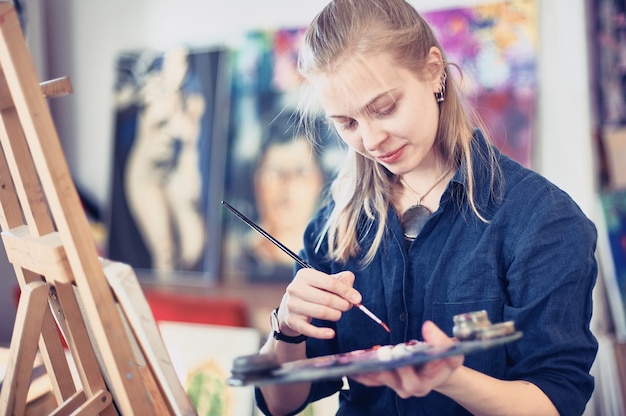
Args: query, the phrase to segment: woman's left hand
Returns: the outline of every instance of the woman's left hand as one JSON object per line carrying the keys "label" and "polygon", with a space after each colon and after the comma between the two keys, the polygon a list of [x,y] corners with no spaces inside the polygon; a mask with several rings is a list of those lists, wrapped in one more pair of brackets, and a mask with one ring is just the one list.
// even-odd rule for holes
{"label": "woman's left hand", "polygon": [[[411,366],[399,368],[395,370],[386,371],[350,376],[354,380],[367,386],[379,386],[384,385],[394,390],[400,397],[405,398],[413,396],[423,397],[440,386],[444,385],[455,370],[463,364],[464,356],[454,356],[429,362],[416,368]],[[431,321],[426,321],[422,327],[422,334],[425,341],[432,346],[445,346],[453,344],[454,340],[449,337]]]}

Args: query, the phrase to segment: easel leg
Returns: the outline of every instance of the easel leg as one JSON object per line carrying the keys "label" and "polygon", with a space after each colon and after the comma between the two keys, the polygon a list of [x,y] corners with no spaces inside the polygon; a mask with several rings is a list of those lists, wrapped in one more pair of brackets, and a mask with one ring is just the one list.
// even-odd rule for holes
{"label": "easel leg", "polygon": [[0,414],[8,416],[22,416],[25,411],[26,401],[32,375],[33,366],[36,356],[44,313],[48,306],[49,284],[42,282],[30,282],[22,288],[22,293],[18,307],[12,339],[8,365],[0,396]]}

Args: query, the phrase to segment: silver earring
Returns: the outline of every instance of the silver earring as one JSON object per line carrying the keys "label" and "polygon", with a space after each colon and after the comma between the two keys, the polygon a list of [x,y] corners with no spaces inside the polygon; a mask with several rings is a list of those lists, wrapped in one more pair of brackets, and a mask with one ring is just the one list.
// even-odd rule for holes
{"label": "silver earring", "polygon": [[445,99],[446,82],[447,78],[447,74],[445,71],[442,73],[441,80],[441,90],[438,92],[434,93],[437,102],[440,103],[444,101]]}

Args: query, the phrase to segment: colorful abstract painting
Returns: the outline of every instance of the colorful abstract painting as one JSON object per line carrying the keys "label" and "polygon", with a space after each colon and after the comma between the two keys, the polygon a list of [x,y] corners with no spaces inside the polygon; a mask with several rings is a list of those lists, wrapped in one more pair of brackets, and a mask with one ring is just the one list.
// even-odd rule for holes
{"label": "colorful abstract painting", "polygon": [[500,150],[527,167],[532,167],[532,146],[535,130],[537,86],[537,45],[536,8],[534,0],[516,0],[490,3],[475,6],[434,11],[424,13],[424,18],[431,24],[445,52],[447,61],[456,64],[462,72],[462,79],[458,76],[464,92],[488,127],[492,139]]}

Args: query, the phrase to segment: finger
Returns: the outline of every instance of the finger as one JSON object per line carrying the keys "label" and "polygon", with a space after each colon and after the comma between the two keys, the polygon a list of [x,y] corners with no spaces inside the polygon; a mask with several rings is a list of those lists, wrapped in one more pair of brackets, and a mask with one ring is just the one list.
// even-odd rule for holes
{"label": "finger", "polygon": [[351,376],[349,377],[366,386],[372,387],[377,386],[385,385],[393,389],[395,387],[399,385],[400,381],[398,375],[393,371],[379,371],[381,372],[365,373]]}
{"label": "finger", "polygon": [[326,327],[319,327],[312,325],[309,321],[306,316],[299,315],[295,315],[291,314],[288,318],[287,324],[289,328],[295,331],[300,334],[310,337],[320,339],[331,339],[335,337],[335,332],[333,329]]}
{"label": "finger", "polygon": [[296,300],[290,301],[287,294],[284,296],[278,311],[278,320],[282,332],[289,336],[296,336],[302,334],[309,337],[313,337],[323,339],[333,339],[336,333],[331,328],[323,327],[318,327],[311,324],[311,317],[305,314],[295,313],[293,309],[288,305],[291,303],[298,303]]}
{"label": "finger", "polygon": [[355,277],[353,273],[349,271],[343,271],[339,273],[331,275],[327,275],[322,273],[315,276],[322,278],[320,280],[316,280],[315,285],[323,290],[336,295],[346,300],[350,303],[357,303],[361,301],[361,296],[359,292],[353,288]]}
{"label": "finger", "polygon": [[434,384],[433,376],[438,375],[442,365],[432,362],[422,365],[418,371],[413,366],[398,368],[397,372],[402,383],[396,391],[401,391],[406,395],[405,398],[410,396],[423,397],[430,393],[432,391]]}
{"label": "finger", "polygon": [[316,338],[329,339],[334,337],[335,333],[332,329],[316,327],[310,323],[313,318],[330,321],[338,321],[344,312],[352,308],[352,303],[344,297],[351,296],[360,300],[360,294],[351,287],[354,281],[354,274],[350,272],[343,272],[335,275],[331,275],[312,269],[308,268],[299,270],[292,282],[288,285],[279,313],[284,325],[288,327],[290,332],[295,332]]}
{"label": "finger", "polygon": [[355,277],[354,273],[349,271],[345,271],[339,273],[335,275],[336,279],[341,282],[346,284],[347,286],[342,289],[346,290],[343,293],[337,292],[339,294],[345,299],[349,301],[350,303],[355,304],[361,303],[362,299],[361,295],[358,291],[353,288]]}
{"label": "finger", "polygon": [[[353,376],[350,377],[363,385],[371,387],[381,386],[385,385],[395,391],[397,395],[404,399],[412,396],[412,393],[406,390],[403,383],[402,373],[395,371],[383,371],[381,372],[369,373]],[[415,377],[414,373],[411,377]]]}
{"label": "finger", "polygon": [[348,271],[343,271],[332,276],[336,279],[352,287],[354,283],[355,277],[353,273]]}
{"label": "finger", "polygon": [[285,298],[287,308],[294,314],[304,315],[309,317],[309,321],[314,318],[322,320],[335,321],[340,319],[343,312],[350,308],[350,304],[344,299],[333,294],[310,287],[306,293],[300,293],[288,288]]}
{"label": "finger", "polygon": [[[291,297],[298,298],[310,303],[327,307],[339,311],[346,311],[350,309],[354,298],[360,299],[360,294],[351,287],[354,278],[353,274],[349,272],[344,272],[337,275],[330,275],[311,269],[304,269],[299,271],[294,280],[286,289]],[[348,276],[340,279],[335,277],[344,274]],[[303,309],[300,313],[307,313]],[[349,284],[345,283],[346,280],[350,282]]]}
{"label": "finger", "polygon": [[436,376],[445,366],[444,360],[436,360],[423,364],[417,371],[413,366],[413,370],[422,378],[430,379]]}
{"label": "finger", "polygon": [[[449,337],[436,325],[431,321],[425,321],[422,327],[422,334],[425,341],[431,345],[437,347],[454,345],[455,339]],[[463,364],[464,359],[464,355],[458,355],[450,357],[435,362],[441,361],[450,368],[454,369]],[[419,373],[424,374],[421,370],[425,370],[420,368]],[[431,364],[432,363],[428,363],[427,366]]]}
{"label": "finger", "polygon": [[422,335],[425,341],[432,346],[446,346],[454,344],[454,340],[450,338],[436,325],[431,321],[424,321],[422,328]]}

